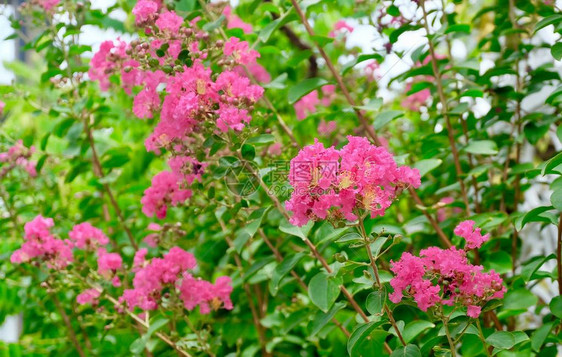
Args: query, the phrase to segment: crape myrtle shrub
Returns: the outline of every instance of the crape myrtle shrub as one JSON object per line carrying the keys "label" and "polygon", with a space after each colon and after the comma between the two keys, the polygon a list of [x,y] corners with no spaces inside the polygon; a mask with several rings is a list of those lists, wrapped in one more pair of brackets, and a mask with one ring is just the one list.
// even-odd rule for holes
{"label": "crape myrtle shrub", "polygon": [[[30,0],[11,13],[4,7],[12,28],[1,31],[6,40],[20,40],[29,61],[6,64],[17,79],[1,87],[0,184],[1,211],[0,316],[22,315],[23,329],[18,343],[0,345],[2,356],[172,355],[253,356],[379,356],[555,356],[562,337],[562,251],[562,194],[559,116],[562,94],[556,61],[562,59],[562,13],[552,0],[408,1],[297,0],[243,1],[233,6],[221,1],[121,0],[103,10],[94,3],[68,0]],[[525,197],[539,189],[542,200],[530,208]],[[91,43],[101,28],[108,40]],[[360,36],[363,47],[353,47],[351,37]],[[556,243],[547,245],[548,232],[555,232]],[[412,37],[407,51],[397,44]],[[534,244],[545,249],[528,254]],[[408,68],[391,71],[397,62]]]}

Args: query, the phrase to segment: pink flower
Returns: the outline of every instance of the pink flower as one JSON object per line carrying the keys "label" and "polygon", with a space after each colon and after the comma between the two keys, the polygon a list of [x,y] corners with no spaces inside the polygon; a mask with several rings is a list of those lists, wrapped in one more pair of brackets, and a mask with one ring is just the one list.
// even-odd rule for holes
{"label": "pink flower", "polygon": [[481,312],[481,308],[480,306],[470,305],[467,308],[467,316],[474,318],[478,318]]}
{"label": "pink flower", "polygon": [[106,249],[100,248],[98,251],[98,273],[106,279],[112,278],[118,269],[119,270],[122,266],[122,260],[121,256],[117,253],[107,253]]}
{"label": "pink flower", "polygon": [[[404,107],[412,111],[419,111],[420,107],[426,104],[427,100],[431,97],[431,92],[427,88],[410,95],[401,102],[402,107]],[[412,83],[408,83],[406,86],[406,92],[410,91],[412,87]]]}
{"label": "pink flower", "polygon": [[5,107],[5,103],[4,102],[0,100],[0,116],[2,115]]}
{"label": "pink flower", "polygon": [[7,163],[6,168],[2,171],[0,171],[0,177],[5,175],[14,168],[17,167],[24,169],[31,177],[37,177],[36,166],[36,162],[29,160],[35,151],[35,149],[32,145],[29,149],[25,147],[22,140],[18,140],[15,145],[9,148],[7,152],[0,153],[0,163]]}
{"label": "pink flower", "polygon": [[282,151],[282,147],[281,143],[277,142],[269,146],[268,151],[269,154],[273,156],[277,156],[281,155]]}
{"label": "pink flower", "polygon": [[421,184],[419,171],[405,166],[398,168],[392,156],[385,148],[371,145],[366,138],[348,136],[349,143],[339,151],[333,148],[326,148],[316,140],[315,144],[303,148],[295,158],[291,160],[289,180],[294,189],[290,199],[286,204],[286,209],[294,213],[290,223],[301,226],[312,220],[337,220],[341,219],[350,220],[356,220],[355,210],[364,210],[370,212],[372,216],[383,215],[394,199],[398,188],[409,186],[417,187]]}
{"label": "pink flower", "polygon": [[180,293],[180,297],[184,303],[185,308],[190,311],[199,305],[201,314],[208,314],[211,310],[212,305],[217,301],[223,304],[224,309],[231,310],[233,307],[230,299],[230,295],[232,291],[231,281],[230,277],[219,277],[214,285],[207,281],[195,278],[190,273],[185,273],[181,284],[179,287]]}
{"label": "pink flower", "polygon": [[192,194],[192,190],[181,189],[178,184],[179,179],[177,175],[169,171],[164,171],[153,177],[151,187],[150,187],[144,191],[144,195],[141,200],[142,208],[143,213],[149,217],[153,217],[155,213],[158,219],[162,219],[166,216],[168,205],[176,206],[189,198]]}
{"label": "pink flower", "polygon": [[142,248],[137,251],[134,256],[133,263],[133,267],[132,271],[135,272],[139,271],[144,265],[146,255],[148,252],[146,248]]}
{"label": "pink flower", "polygon": [[120,66],[120,62],[124,61],[127,57],[126,52],[128,45],[123,41],[118,40],[116,45],[111,41],[104,41],[100,46],[99,51],[95,53],[90,62],[90,67],[88,74],[90,80],[98,80],[100,83],[100,87],[102,91],[108,90],[110,83],[109,78],[110,74],[114,72]]}
{"label": "pink flower", "polygon": [[335,121],[332,121],[326,122],[322,119],[318,126],[318,133],[323,136],[328,136],[332,133],[337,129],[337,125]]}
{"label": "pink flower", "polygon": [[139,0],[133,8],[132,12],[135,16],[135,22],[138,26],[146,23],[154,21],[157,15],[160,5],[158,2],[150,0]]}
{"label": "pink flower", "polygon": [[329,37],[335,38],[339,34],[343,34],[344,36],[348,33],[352,33],[354,29],[344,20],[338,20],[334,26],[333,30],[329,33]]}
{"label": "pink flower", "polygon": [[248,42],[242,41],[235,37],[231,37],[224,45],[224,54],[227,56],[232,56],[237,63],[245,65],[256,62],[256,59],[260,57],[258,52],[249,48]]}
{"label": "pink flower", "polygon": [[466,240],[466,249],[477,249],[481,247],[483,243],[487,241],[490,237],[490,234],[482,235],[480,228],[474,228],[475,222],[471,220],[467,220],[458,224],[454,231],[455,234],[462,237]]}
{"label": "pink flower", "polygon": [[38,0],[39,4],[45,11],[50,12],[59,4],[60,0]]}
{"label": "pink flower", "polygon": [[45,218],[38,214],[32,221],[25,224],[24,229],[25,234],[24,237],[25,242],[22,244],[21,248],[13,253],[10,259],[12,263],[17,264],[31,261],[37,258],[40,261],[44,261],[49,268],[58,270],[66,268],[73,260],[72,245],[71,241],[57,239],[50,234],[50,229],[55,224],[51,218]]}
{"label": "pink flower", "polygon": [[183,18],[179,16],[173,11],[166,11],[161,13],[155,23],[157,27],[158,27],[160,31],[175,35],[179,34],[179,30],[183,23]]}
{"label": "pink flower", "polygon": [[465,251],[457,249],[453,247],[445,250],[437,247],[431,247],[421,251],[419,258],[409,253],[404,253],[398,262],[392,262],[391,270],[397,275],[389,282],[395,291],[389,295],[389,299],[395,303],[399,303],[405,295],[412,296],[420,308],[424,311],[435,305],[464,305],[468,307],[467,315],[476,318],[480,314],[481,308],[488,300],[502,297],[506,289],[503,285],[501,277],[493,271],[486,273],[482,272],[483,267],[473,265],[468,262]]}
{"label": "pink flower", "polygon": [[139,119],[152,118],[153,116],[153,112],[160,107],[160,98],[158,94],[155,89],[149,88],[147,87],[141,91],[135,96],[133,104],[133,112]]}
{"label": "pink flower", "polygon": [[69,232],[70,241],[74,242],[75,246],[80,249],[90,249],[94,250],[101,246],[105,245],[109,243],[109,239],[100,229],[93,227],[89,222],[84,222],[73,227],[72,231]]}
{"label": "pink flower", "polygon": [[307,113],[311,114],[316,112],[316,107],[320,102],[318,95],[318,91],[314,90],[301,98],[301,99],[294,104],[294,108],[296,112],[297,119],[302,120],[307,117]]}
{"label": "pink flower", "polygon": [[212,307],[217,308],[216,303],[220,303],[227,309],[232,309],[232,303],[230,299],[232,288],[228,277],[219,277],[215,284],[194,277],[188,272],[196,267],[196,261],[193,255],[178,247],[174,247],[162,258],[155,258],[136,271],[133,281],[133,289],[127,289],[119,301],[126,302],[130,310],[136,306],[144,310],[153,310],[157,308],[161,298],[162,291],[165,287],[173,292],[177,291],[186,308],[191,310],[198,306],[203,314],[208,313]]}
{"label": "pink flower", "polygon": [[227,28],[229,29],[234,28],[238,28],[242,29],[245,34],[249,34],[252,33],[253,29],[251,25],[246,23],[240,19],[237,15],[233,14],[232,9],[228,4],[224,9],[223,12],[226,18],[227,22]]}
{"label": "pink flower", "polygon": [[93,289],[84,290],[81,294],[78,295],[76,299],[77,303],[81,305],[88,304],[97,305],[98,301],[98,297],[100,296],[100,292],[96,289],[91,288]]}

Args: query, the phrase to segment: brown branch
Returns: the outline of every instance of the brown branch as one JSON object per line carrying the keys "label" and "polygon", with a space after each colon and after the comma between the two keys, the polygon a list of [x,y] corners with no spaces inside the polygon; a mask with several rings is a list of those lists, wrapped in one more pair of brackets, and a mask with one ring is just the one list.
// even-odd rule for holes
{"label": "brown branch", "polygon": [[425,0],[420,0],[420,6],[423,12],[424,27],[427,34],[431,63],[434,74],[440,100],[442,106],[441,111],[446,123],[449,142],[450,143],[458,182],[459,182],[462,196],[465,204],[465,209],[467,216],[471,215],[469,202],[465,185],[462,176],[462,169],[460,165],[459,153],[456,145],[454,132],[448,112],[448,105],[445,97],[441,74],[438,68],[437,64],[435,48],[430,37],[429,23],[427,17],[427,12],[425,8]]}
{"label": "brown branch", "polygon": [[[262,326],[260,320],[256,307],[252,298],[252,294],[249,287],[249,283],[242,283],[243,287],[247,297],[250,309],[252,314],[253,322],[257,330],[261,348],[263,356],[271,356],[271,354],[266,351],[267,340]],[[241,258],[234,248],[234,244],[231,238],[225,235],[225,239],[230,247],[233,251],[233,256],[241,277],[243,280],[244,276],[244,271]],[[228,230],[225,224],[221,218],[217,218],[223,232],[227,232]]]}
{"label": "brown branch", "polygon": [[[355,102],[351,96],[348,89],[344,83],[342,78],[329,57],[320,45],[316,44],[317,49],[326,63],[330,71],[334,77],[340,89],[348,102],[353,108],[367,134],[376,142],[378,142],[378,138],[374,128],[370,125],[360,109],[357,108]],[[312,38],[315,34],[306,17],[306,16],[298,4],[296,0],[291,0],[291,1],[307,32]]]}
{"label": "brown branch", "polygon": [[[127,235],[132,246],[138,251],[138,245],[135,240],[132,234],[125,221],[124,217],[120,208],[110,187],[107,183],[103,183],[102,185],[105,191],[108,196],[118,218],[121,224]],[[104,173],[95,147],[95,144],[92,133],[89,126],[89,124],[86,119],[84,122],[84,127],[92,153],[92,159],[94,170],[94,174],[99,178],[104,177]]]}
{"label": "brown branch", "polygon": [[59,299],[54,292],[50,294],[57,309],[61,315],[64,322],[67,328],[70,339],[75,347],[78,354],[82,357],[86,356],[83,350],[78,341],[75,333],[69,318],[64,309],[61,305]]}

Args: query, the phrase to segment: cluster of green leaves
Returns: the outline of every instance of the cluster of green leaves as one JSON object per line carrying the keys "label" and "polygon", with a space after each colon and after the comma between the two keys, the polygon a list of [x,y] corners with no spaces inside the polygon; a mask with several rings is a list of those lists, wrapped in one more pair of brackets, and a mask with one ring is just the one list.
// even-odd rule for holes
{"label": "cluster of green leaves", "polygon": [[[558,128],[562,88],[555,89],[533,113],[521,109],[524,100],[552,85],[560,87],[560,77],[551,60],[534,67],[529,58],[545,51],[560,60],[560,44],[541,44],[535,33],[553,24],[556,34],[562,34],[562,14],[542,1],[480,1],[476,7],[457,0],[454,12],[429,11],[428,17],[441,25],[428,36],[438,53],[435,75],[428,44],[420,44],[410,53],[394,53],[417,64],[392,80],[398,84],[414,80],[411,90],[388,103],[377,97],[379,84],[366,78],[361,67],[368,61],[384,62],[388,55],[385,49],[365,53],[329,36],[335,22],[345,17],[375,28],[378,11],[401,18],[402,5],[391,2],[340,0],[303,1],[300,5],[313,24],[313,37],[306,33],[290,1],[241,1],[235,12],[255,29],[248,35],[237,29],[226,29],[224,16],[194,1],[165,1],[184,17],[203,16],[204,29],[219,37],[219,28],[254,45],[273,81],[264,85],[267,99],[275,106],[258,105],[250,127],[238,135],[208,137],[205,145],[216,159],[211,162],[202,182],[193,185],[194,197],[183,206],[171,209],[162,224],[180,225],[182,233],[149,252],[157,257],[173,244],[195,252],[201,276],[208,278],[225,274],[233,277],[233,311],[221,310],[205,317],[191,312],[188,317],[201,335],[196,336],[182,319],[186,311],[157,311],[150,315],[148,330],[138,327],[105,300],[102,310],[76,305],[79,283],[63,278],[49,290],[39,284],[49,279],[46,272],[31,266],[9,264],[9,256],[21,243],[23,224],[38,214],[55,218],[57,234],[64,238],[73,225],[86,220],[107,233],[129,266],[134,255],[125,226],[138,243],[150,232],[145,228],[155,220],[142,215],[140,199],[152,176],[165,168],[165,158],[146,152],[144,142],[158,119],[140,121],[131,113],[132,99],[123,92],[116,77],[109,92],[101,93],[97,83],[76,80],[58,87],[51,80],[86,73],[92,49],[79,41],[86,25],[135,34],[131,10],[136,1],[119,1],[105,12],[67,0],[63,4],[73,16],[70,23],[54,23],[25,43],[32,62],[9,64],[17,78],[14,85],[0,87],[0,99],[6,102],[5,119],[1,124],[0,148],[8,148],[18,139],[36,147],[37,179],[15,170],[1,180],[2,205],[0,257],[0,316],[22,313],[24,326],[20,344],[0,345],[0,353],[11,355],[77,355],[68,345],[67,315],[79,345],[91,355],[176,354],[155,333],[165,330],[182,350],[193,354],[240,355],[380,355],[392,349],[392,356],[451,355],[447,330],[463,356],[482,356],[493,353],[503,356],[552,356],[561,340],[562,299],[558,296],[547,304],[529,289],[560,280],[558,269],[543,270],[561,256],[554,251],[529,258],[521,254],[521,232],[527,225],[558,226],[562,209],[562,181],[558,177],[551,182],[551,204],[525,212],[519,209],[527,189],[562,173],[562,154],[556,154],[550,129]],[[301,146],[313,143],[321,120],[338,122],[337,132],[319,139],[328,145],[345,143],[345,135],[363,133],[355,109],[362,110],[380,137],[386,138],[398,161],[417,167],[422,175],[421,205],[404,193],[383,216],[364,221],[369,243],[351,227],[334,227],[327,222],[312,223],[300,228],[290,225],[271,196],[282,202],[288,198],[287,164]],[[494,237],[472,258],[503,275],[508,292],[503,300],[490,303],[478,323],[459,311],[451,311],[447,321],[423,312],[408,300],[396,306],[388,300],[391,260],[397,260],[403,252],[442,244],[430,220],[442,206],[437,203],[446,196],[455,199],[442,222],[436,223],[448,238],[457,222],[469,218]],[[338,72],[357,104],[354,108],[337,89],[338,97],[328,106],[298,122],[292,105],[309,92],[336,81],[317,48],[321,47]],[[248,196],[235,195],[224,176],[241,165],[242,159],[253,164],[269,190],[260,189]],[[395,43],[407,33],[424,29],[420,8],[415,17],[398,26],[386,28],[380,36],[383,42]],[[426,114],[404,110],[399,103],[406,96],[424,90],[432,93]],[[365,244],[377,259],[382,287],[375,287]],[[450,43],[459,40],[469,47],[467,59],[452,58]],[[480,97],[492,106],[484,116],[474,114],[474,101]],[[518,316],[531,312],[538,323],[536,327],[521,325]],[[289,125],[298,145],[294,145],[278,123],[279,116]],[[273,142],[283,143],[283,152],[274,158],[266,152]],[[482,73],[479,65],[488,56],[495,58],[495,66]],[[534,158],[522,163],[521,149],[532,146]],[[122,9],[129,15],[123,23],[109,13]],[[329,265],[329,271],[310,249],[311,245]],[[23,27],[15,19],[12,23],[16,38]],[[397,324],[392,324],[384,308],[390,309]],[[356,301],[366,321],[351,304]],[[461,182],[469,193],[463,198]],[[115,197],[119,215],[108,191]],[[453,152],[449,133],[458,151]],[[494,325],[491,310],[500,327]]]}

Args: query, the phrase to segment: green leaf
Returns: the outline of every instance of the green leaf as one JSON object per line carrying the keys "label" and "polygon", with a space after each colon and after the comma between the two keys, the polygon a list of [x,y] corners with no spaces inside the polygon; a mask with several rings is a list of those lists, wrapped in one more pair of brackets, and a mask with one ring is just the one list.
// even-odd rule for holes
{"label": "green leaf", "polygon": [[413,166],[413,167],[418,169],[421,177],[425,176],[428,173],[438,167],[442,164],[442,160],[440,159],[424,159],[426,160],[421,160],[416,162]]}
{"label": "green leaf", "polygon": [[450,33],[454,33],[459,32],[470,34],[471,31],[470,26],[469,24],[456,24],[448,26],[444,33],[446,34]]}
{"label": "green leaf", "polygon": [[214,21],[207,23],[204,25],[203,25],[202,29],[207,32],[211,32],[220,27],[222,23],[226,18],[224,14],[220,14],[222,15],[219,17]]}
{"label": "green leaf", "polygon": [[274,142],[275,138],[272,134],[263,134],[261,135],[255,136],[247,139],[245,144],[259,145],[266,144]]}
{"label": "green leaf", "polygon": [[312,302],[322,311],[327,312],[333,305],[340,293],[340,287],[343,279],[329,276],[326,272],[320,272],[311,279],[308,288],[308,292]]}
{"label": "green leaf", "polygon": [[283,220],[280,225],[279,228],[282,232],[295,236],[299,237],[304,240],[308,238],[308,234],[312,228],[314,222],[310,221],[308,224],[301,227],[298,227],[291,224],[287,221]]}
{"label": "green leaf", "polygon": [[409,344],[406,346],[402,346],[394,350],[390,357],[421,357],[421,352],[419,348],[415,345]]}
{"label": "green leaf", "polygon": [[499,274],[504,274],[508,272],[512,271],[512,259],[510,254],[504,251],[498,251],[491,254],[488,259],[485,260],[484,264],[488,270],[492,269]]}
{"label": "green leaf", "polygon": [[384,341],[388,333],[382,329],[377,329],[381,322],[372,322],[360,325],[352,332],[347,344],[347,350],[349,355],[353,357],[360,356],[378,356],[383,354],[382,348],[383,350]]}
{"label": "green leaf", "polygon": [[274,297],[277,293],[279,288],[279,284],[281,281],[296,265],[306,254],[303,252],[293,254],[285,257],[283,261],[275,268],[273,272],[272,277],[269,283],[269,290]]}
{"label": "green leaf", "polygon": [[366,303],[366,308],[369,313],[373,315],[381,314],[385,302],[386,294],[384,288],[382,289],[371,293],[367,296]]}
{"label": "green leaf", "polygon": [[551,53],[554,58],[559,61],[562,59],[562,43],[560,42],[558,42],[551,47]]}
{"label": "green leaf", "polygon": [[507,331],[497,331],[492,334],[486,338],[486,342],[491,345],[499,349],[508,349],[512,348],[515,344],[515,339],[512,333]]}
{"label": "green leaf", "polygon": [[562,15],[558,14],[556,14],[547,17],[538,22],[535,27],[534,32],[536,32],[545,27],[550,25],[554,25],[560,23],[558,22],[562,22]]}
{"label": "green leaf", "polygon": [[394,17],[399,17],[401,14],[399,8],[395,5],[391,5],[386,9],[387,13],[388,14]]}
{"label": "green leaf", "polygon": [[296,85],[289,89],[288,96],[289,104],[293,104],[307,94],[318,88],[323,86],[329,84],[329,82],[322,78],[310,78],[302,81]]}
{"label": "green leaf", "polygon": [[258,35],[258,39],[262,42],[267,42],[274,31],[275,31],[285,24],[298,18],[292,11],[292,7],[286,14],[271,22],[267,25],[260,31]]}
{"label": "green leaf", "polygon": [[461,97],[478,97],[482,98],[483,96],[483,91],[478,89],[470,89],[468,90],[467,90],[461,94]]}
{"label": "green leaf", "polygon": [[403,337],[406,342],[409,343],[425,330],[430,329],[435,327],[435,324],[429,321],[421,320],[416,320],[407,324],[404,329],[403,333]]}
{"label": "green leaf", "polygon": [[256,154],[255,147],[249,144],[243,144],[241,148],[241,154],[244,159],[250,161],[254,159]]}
{"label": "green leaf", "polygon": [[147,338],[151,336],[155,332],[167,324],[169,320],[164,318],[160,318],[153,322],[151,322],[150,326],[147,331],[144,337]]}
{"label": "green leaf", "polygon": [[334,304],[332,308],[326,313],[321,311],[318,311],[308,327],[310,332],[309,331],[309,336],[311,337],[317,334],[325,325],[329,323],[332,318],[334,317],[337,312],[345,308],[346,304],[342,302],[339,302]]}
{"label": "green leaf", "polygon": [[383,102],[382,98],[375,98],[371,100],[366,105],[360,106],[356,106],[354,107],[361,110],[372,111],[378,111],[381,107],[383,103]]}
{"label": "green leaf", "polygon": [[562,211],[562,188],[560,188],[556,190],[551,194],[550,200],[552,204],[557,210]]}
{"label": "green leaf", "polygon": [[556,155],[547,161],[546,161],[545,165],[542,170],[541,174],[544,175],[548,174],[555,173],[554,169],[560,165],[562,164],[562,152]]}
{"label": "green leaf", "polygon": [[544,125],[538,125],[533,122],[529,122],[525,125],[524,130],[524,132],[525,136],[530,143],[534,145],[548,132],[549,126],[548,124]]}
{"label": "green leaf", "polygon": [[555,323],[553,320],[552,322],[550,322],[546,323],[538,328],[533,334],[531,338],[531,346],[534,351],[539,352]]}
{"label": "green leaf", "polygon": [[138,338],[132,342],[129,348],[130,352],[136,355],[140,354],[144,351],[146,344],[146,339],[142,338],[144,337],[140,337]]}
{"label": "green leaf", "polygon": [[535,305],[538,301],[538,298],[530,291],[523,288],[513,290],[508,290],[505,296],[504,301],[504,309],[509,310],[523,310]]}
{"label": "green leaf", "polygon": [[494,141],[488,140],[482,140],[478,141],[472,141],[463,149],[471,154],[486,155],[494,155],[498,153],[497,145]]}
{"label": "green leaf", "polygon": [[345,243],[358,241],[362,241],[363,239],[363,237],[359,234],[356,232],[351,232],[344,235],[335,242],[338,243]]}
{"label": "green leaf", "polygon": [[562,319],[562,296],[555,296],[551,301],[549,305],[551,311],[553,315],[557,317]]}
{"label": "green leaf", "polygon": [[389,110],[391,111],[386,111],[382,112],[376,116],[374,122],[374,126],[375,130],[379,130],[383,127],[388,123],[393,120],[404,115],[405,114],[401,111],[395,110]]}
{"label": "green leaf", "polygon": [[359,63],[372,59],[373,59],[380,63],[383,62],[384,58],[379,54],[362,54],[357,57],[357,58],[350,61],[343,65],[341,72],[343,76],[344,75],[356,65]]}

